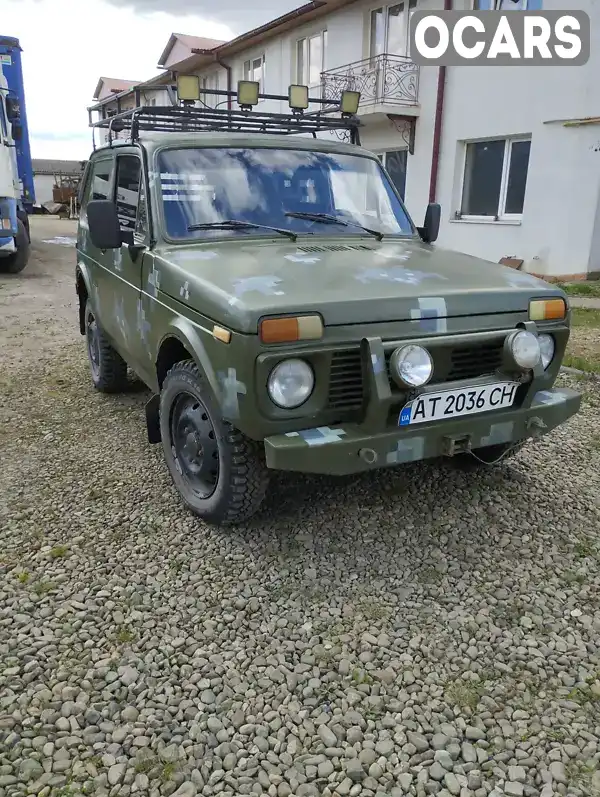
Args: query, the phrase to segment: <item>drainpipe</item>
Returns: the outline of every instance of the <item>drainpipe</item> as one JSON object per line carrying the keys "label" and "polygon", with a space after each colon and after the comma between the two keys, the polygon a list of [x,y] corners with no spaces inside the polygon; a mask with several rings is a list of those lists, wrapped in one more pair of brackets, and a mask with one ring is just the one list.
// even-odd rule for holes
{"label": "drainpipe", "polygon": [[[233,90],[232,67],[221,60],[221,58],[216,54],[215,59],[218,65],[226,71],[227,77],[227,91],[230,92]],[[232,99],[231,95],[228,95],[227,106],[230,111],[232,108]]]}
{"label": "drainpipe", "polygon": [[[441,145],[441,139],[446,73],[446,65],[439,66],[435,118],[430,182],[429,197],[429,202],[432,203],[436,201],[440,149]],[[444,0],[444,11],[452,11],[452,0]]]}

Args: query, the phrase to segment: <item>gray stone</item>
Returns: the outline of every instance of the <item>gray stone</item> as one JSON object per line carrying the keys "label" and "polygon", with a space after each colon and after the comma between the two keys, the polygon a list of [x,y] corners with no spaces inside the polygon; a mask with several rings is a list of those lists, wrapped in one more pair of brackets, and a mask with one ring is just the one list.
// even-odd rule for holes
{"label": "gray stone", "polygon": [[347,778],[354,782],[361,782],[366,776],[363,765],[359,759],[351,759],[346,763],[345,771]]}

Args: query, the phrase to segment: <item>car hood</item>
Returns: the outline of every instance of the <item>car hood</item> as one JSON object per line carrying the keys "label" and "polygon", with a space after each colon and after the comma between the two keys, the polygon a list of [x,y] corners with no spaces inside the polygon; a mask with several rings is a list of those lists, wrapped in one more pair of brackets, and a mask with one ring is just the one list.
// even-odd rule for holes
{"label": "car hood", "polygon": [[260,318],[266,315],[319,312],[327,326],[400,321],[414,318],[417,311],[435,303],[437,315],[445,317],[527,312],[530,298],[552,295],[565,296],[560,289],[528,274],[462,253],[440,249],[409,239],[378,243],[359,238],[320,241],[302,239],[298,244],[250,242],[221,242],[209,246],[205,243],[165,247],[157,252],[161,291],[218,322],[240,332],[256,333]]}

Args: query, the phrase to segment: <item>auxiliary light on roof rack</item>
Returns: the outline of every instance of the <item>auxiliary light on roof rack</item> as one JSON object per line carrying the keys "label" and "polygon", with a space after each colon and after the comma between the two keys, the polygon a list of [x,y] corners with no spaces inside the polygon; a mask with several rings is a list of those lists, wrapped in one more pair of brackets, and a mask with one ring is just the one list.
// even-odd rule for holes
{"label": "auxiliary light on roof rack", "polygon": [[[236,92],[203,88],[197,75],[177,75],[176,86],[167,87],[173,98],[173,104],[168,106],[142,105],[139,89],[135,91],[135,107],[106,116],[106,107],[100,104],[89,108],[90,127],[108,129],[108,144],[112,145],[113,133],[127,131],[131,142],[138,141],[141,132],[159,132],[188,133],[218,131],[250,133],[295,134],[308,133],[317,139],[317,133],[324,131],[347,131],[351,143],[360,145],[358,110],[360,102],[360,92],[343,90],[337,99],[310,98],[308,86],[294,84],[289,86],[288,95],[260,94],[260,83],[253,81],[239,81]],[[287,102],[291,113],[266,112],[257,107],[261,100]],[[103,113],[102,119],[92,121],[93,111]],[[319,110],[307,112],[309,105],[316,105]],[[209,98],[224,98],[210,105]],[[235,99],[239,107],[236,111],[232,106]]]}

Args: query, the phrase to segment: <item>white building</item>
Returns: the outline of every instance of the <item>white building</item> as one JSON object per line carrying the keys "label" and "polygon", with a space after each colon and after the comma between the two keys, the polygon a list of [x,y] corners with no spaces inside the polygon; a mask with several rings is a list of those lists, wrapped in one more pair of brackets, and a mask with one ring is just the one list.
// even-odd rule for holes
{"label": "white building", "polygon": [[[600,7],[596,0],[571,0],[568,6],[588,12],[592,25],[590,61],[585,66],[521,67],[419,67],[410,60],[408,29],[409,17],[415,8],[432,11],[444,9],[444,0],[325,0],[311,3],[226,43],[173,34],[159,62],[165,73],[139,86],[138,91],[150,87],[155,98],[157,88],[172,83],[177,73],[199,74],[204,88],[234,88],[240,79],[260,80],[263,93],[286,94],[289,83],[309,84],[312,96],[337,97],[345,87],[361,90],[362,145],[380,155],[416,223],[421,224],[428,200],[442,203],[442,217],[438,245],[496,261],[506,257],[524,261],[521,269],[550,278],[582,279],[600,275],[600,52],[594,45],[600,38]],[[500,2],[517,13],[528,7],[564,11],[565,0],[453,0],[453,10],[482,10]],[[102,99],[106,107],[130,102],[133,89],[127,86],[125,91]],[[286,110],[285,104],[268,100],[264,110]]]}
{"label": "white building", "polygon": [[82,175],[85,162],[79,161],[38,159],[32,159],[36,204],[40,206],[53,201],[55,188],[63,182],[70,181],[76,182]]}

